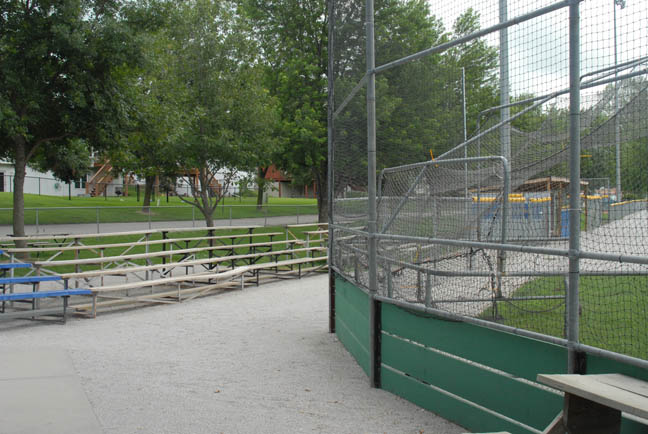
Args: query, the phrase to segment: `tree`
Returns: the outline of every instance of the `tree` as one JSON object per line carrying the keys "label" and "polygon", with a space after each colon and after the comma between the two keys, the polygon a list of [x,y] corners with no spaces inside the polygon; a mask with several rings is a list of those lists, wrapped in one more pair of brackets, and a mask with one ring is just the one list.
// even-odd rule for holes
{"label": "tree", "polygon": [[68,0],[7,0],[0,3],[0,157],[12,160],[15,165],[14,190],[13,231],[15,236],[24,236],[24,204],[23,189],[27,165],[37,162],[53,171],[55,176],[68,181],[88,170],[90,149],[106,148],[119,135],[120,125],[124,117],[124,103],[118,82],[120,70],[140,58],[139,51],[127,27],[117,18],[122,6],[120,2]]}
{"label": "tree", "polygon": [[[170,146],[177,171],[187,174],[196,170],[198,183],[190,182],[192,197],[180,199],[200,209],[208,226],[213,226],[213,212],[235,179],[236,173],[241,170],[252,171],[266,162],[273,142],[270,134],[275,126],[276,107],[274,100],[263,86],[262,72],[258,66],[258,48],[245,24],[238,14],[235,3],[199,0],[180,5],[174,18],[176,22],[170,30],[172,44],[171,63],[168,67],[172,69],[174,78],[183,88],[180,105],[184,108],[186,119],[182,133]],[[220,173],[221,181],[216,178]]]}
{"label": "tree", "polygon": [[[141,33],[140,38],[144,53],[142,64],[125,74],[124,92],[129,102],[129,123],[125,125],[123,146],[111,150],[109,157],[114,170],[132,172],[146,179],[142,211],[148,212],[156,176],[169,180],[175,179],[179,173],[173,144],[181,140],[187,123],[186,108],[187,96],[186,87],[178,81],[173,68],[168,67],[174,63],[175,50],[169,48],[174,44],[168,29],[172,22],[169,11],[165,10],[166,3],[152,5],[148,14],[156,16],[158,24]],[[137,24],[143,20],[131,20]]]}
{"label": "tree", "polygon": [[281,140],[279,150],[274,154],[273,163],[293,176],[293,181],[299,184],[316,183],[319,221],[327,221],[327,115],[326,111],[327,63],[327,34],[328,18],[325,0],[299,2],[288,0],[243,0],[244,9],[255,30],[255,35],[261,45],[266,69],[265,80],[270,91],[278,100],[281,123]]}

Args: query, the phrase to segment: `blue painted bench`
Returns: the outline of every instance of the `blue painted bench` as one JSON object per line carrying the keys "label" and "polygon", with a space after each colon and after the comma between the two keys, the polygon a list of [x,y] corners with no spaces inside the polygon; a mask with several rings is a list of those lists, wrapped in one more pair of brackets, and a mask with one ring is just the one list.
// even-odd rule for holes
{"label": "blue painted bench", "polygon": [[[0,314],[0,320],[4,319],[23,318],[34,318],[35,316],[60,314],[60,308],[52,308],[36,309],[35,299],[44,298],[62,297],[63,301],[62,322],[65,323],[67,318],[67,309],[69,297],[75,295],[91,295],[93,291],[86,289],[67,289],[63,290],[58,290],[44,291],[21,293],[0,294],[0,300],[3,304],[7,301],[32,301],[32,309],[12,312],[5,312]],[[43,276],[46,277],[58,277],[56,276]]]}
{"label": "blue painted bench", "polygon": [[0,263],[0,270],[14,269],[19,268],[31,268],[33,264],[25,263]]}
{"label": "blue painted bench", "polygon": [[[0,298],[2,302],[0,313],[4,313],[6,301],[10,299],[4,299],[4,296],[12,294],[6,294],[7,285],[24,284],[32,284],[32,293],[36,293],[36,285],[41,282],[50,281],[57,281],[61,280],[61,276],[29,276],[25,277],[0,277],[0,286],[2,286],[2,294],[3,298]],[[18,298],[16,299],[12,299],[12,301],[27,301],[23,298]],[[32,297],[32,310],[35,304]],[[22,266],[16,268],[28,268]],[[13,289],[10,291],[13,293]]]}

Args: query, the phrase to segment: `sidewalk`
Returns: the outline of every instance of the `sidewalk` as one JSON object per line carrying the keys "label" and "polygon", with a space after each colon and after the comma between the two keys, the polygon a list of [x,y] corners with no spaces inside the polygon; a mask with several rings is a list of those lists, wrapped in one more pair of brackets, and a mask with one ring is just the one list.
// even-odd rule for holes
{"label": "sidewalk", "polygon": [[[35,348],[53,348],[66,351],[94,414],[103,431],[108,434],[158,433],[164,434],[261,433],[419,433],[457,434],[464,430],[390,393],[369,387],[366,375],[333,334],[328,334],[328,276],[320,275],[299,280],[284,281],[175,304],[141,308],[102,314],[95,319],[70,319],[66,325],[45,322],[9,321],[0,323],[0,349],[12,348],[16,351],[31,351]],[[35,420],[57,402],[37,401],[28,416]],[[34,370],[45,372],[52,362],[43,356]],[[48,427],[28,431],[35,434],[56,432]]]}
{"label": "sidewalk", "polygon": [[[73,224],[39,225],[38,228],[34,225],[29,225],[24,228],[27,235],[31,235],[39,233],[56,234],[81,234],[106,233],[132,231],[161,228],[193,227],[194,222],[189,220],[183,221],[146,222],[111,223]],[[317,222],[317,215],[284,216],[261,218],[225,219],[215,220],[215,226],[245,226],[249,225],[270,226],[279,226],[288,224],[305,223],[312,223]],[[14,231],[10,225],[0,225],[0,237],[11,235]],[[195,228],[205,227],[205,220],[195,220]]]}

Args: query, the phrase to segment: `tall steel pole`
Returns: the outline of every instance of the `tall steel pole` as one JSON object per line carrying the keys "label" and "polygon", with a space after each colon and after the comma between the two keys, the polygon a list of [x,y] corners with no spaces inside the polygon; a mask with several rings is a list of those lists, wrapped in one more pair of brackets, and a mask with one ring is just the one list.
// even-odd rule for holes
{"label": "tall steel pole", "polygon": [[[503,106],[500,112],[502,122],[506,122],[510,117],[510,109],[508,105],[510,101],[509,64],[508,29],[509,28],[505,27],[500,30],[499,36],[500,50],[499,62],[500,60],[500,78],[499,82],[500,86],[500,105]],[[501,154],[506,160],[509,165],[511,161],[511,128],[509,123],[504,123],[500,130]],[[499,19],[500,23],[504,23],[508,21],[507,0],[499,0]],[[505,272],[506,255],[506,251],[498,251],[498,269],[499,273]],[[502,294],[501,289],[502,284],[501,273],[497,280],[497,295],[499,298]],[[508,206],[508,197],[502,199],[502,207]],[[506,222],[502,221],[502,228],[506,226]]]}
{"label": "tall steel pole", "polygon": [[579,301],[580,253],[580,159],[581,144],[580,139],[580,19],[579,6],[580,0],[571,0],[569,8],[569,66],[570,88],[570,124],[569,128],[570,140],[570,181],[569,190],[570,194],[569,219],[569,249],[570,253],[566,308],[567,312],[568,368],[568,373],[579,373],[578,359],[574,344],[579,343]]}
{"label": "tall steel pole", "polygon": [[[466,101],[466,95],[465,72],[465,67],[461,67],[462,75],[462,80],[461,78],[462,86],[462,100],[463,122],[463,134],[464,142],[468,141],[467,140],[467,124]],[[466,162],[465,165],[465,198],[468,199],[468,167]],[[467,150],[467,146],[464,146],[464,158],[468,158]]]}
{"label": "tall steel pole", "polygon": [[[333,58],[334,54],[335,18],[334,0],[328,0],[328,59],[327,76],[328,96],[327,100],[328,108],[327,113],[328,123],[327,127],[328,149],[327,159],[328,163],[327,172],[327,205],[329,228],[328,257],[331,264],[333,262],[334,254],[334,230],[332,226],[333,222],[334,178],[334,106],[335,102],[334,97],[334,65]],[[329,271],[329,333],[335,333],[335,277],[332,267],[328,267]]]}
{"label": "tall steel pole", "polygon": [[374,5],[373,0],[366,0],[366,51],[367,83],[367,141],[368,163],[368,227],[369,297],[370,357],[370,387],[380,387],[380,333],[379,328],[380,318],[379,303],[375,298],[377,291],[377,246],[375,237],[377,225],[376,194],[376,121],[375,62],[374,27]]}
{"label": "tall steel pole", "polygon": [[[504,106],[500,112],[502,123],[510,118],[510,109],[508,105],[510,101],[509,64],[508,28],[504,28],[500,30],[499,37],[500,48],[499,59],[500,65],[499,69],[500,77],[499,81],[500,89],[500,105]],[[501,150],[501,155],[510,162],[511,154],[511,135],[510,124],[504,124],[500,130]],[[499,0],[499,18],[501,24],[508,20],[507,4],[507,0]]]}
{"label": "tall steel pole", "polygon": [[[619,109],[618,81],[615,81],[615,140],[616,162],[616,196],[619,203],[622,199],[621,180],[621,155]],[[622,10],[625,6],[625,0],[613,0],[613,8],[614,12],[613,16],[614,36],[614,62],[615,68],[618,64],[617,31],[617,13],[616,6],[620,6]],[[615,80],[618,75],[618,71],[615,69]]]}

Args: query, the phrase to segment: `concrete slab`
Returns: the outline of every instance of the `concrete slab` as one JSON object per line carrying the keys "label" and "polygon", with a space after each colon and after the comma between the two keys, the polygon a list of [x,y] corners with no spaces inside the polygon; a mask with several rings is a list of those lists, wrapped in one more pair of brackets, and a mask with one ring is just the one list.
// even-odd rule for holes
{"label": "concrete slab", "polygon": [[11,380],[24,379],[38,377],[53,377],[76,376],[71,359],[66,351],[59,349],[48,349],[38,348],[33,350],[19,349],[4,349],[0,355],[0,380]]}
{"label": "concrete slab", "polygon": [[72,361],[65,351],[56,349],[12,350],[4,349],[0,357],[0,432],[7,434],[61,434],[78,433],[99,434],[103,432],[72,365]]}

